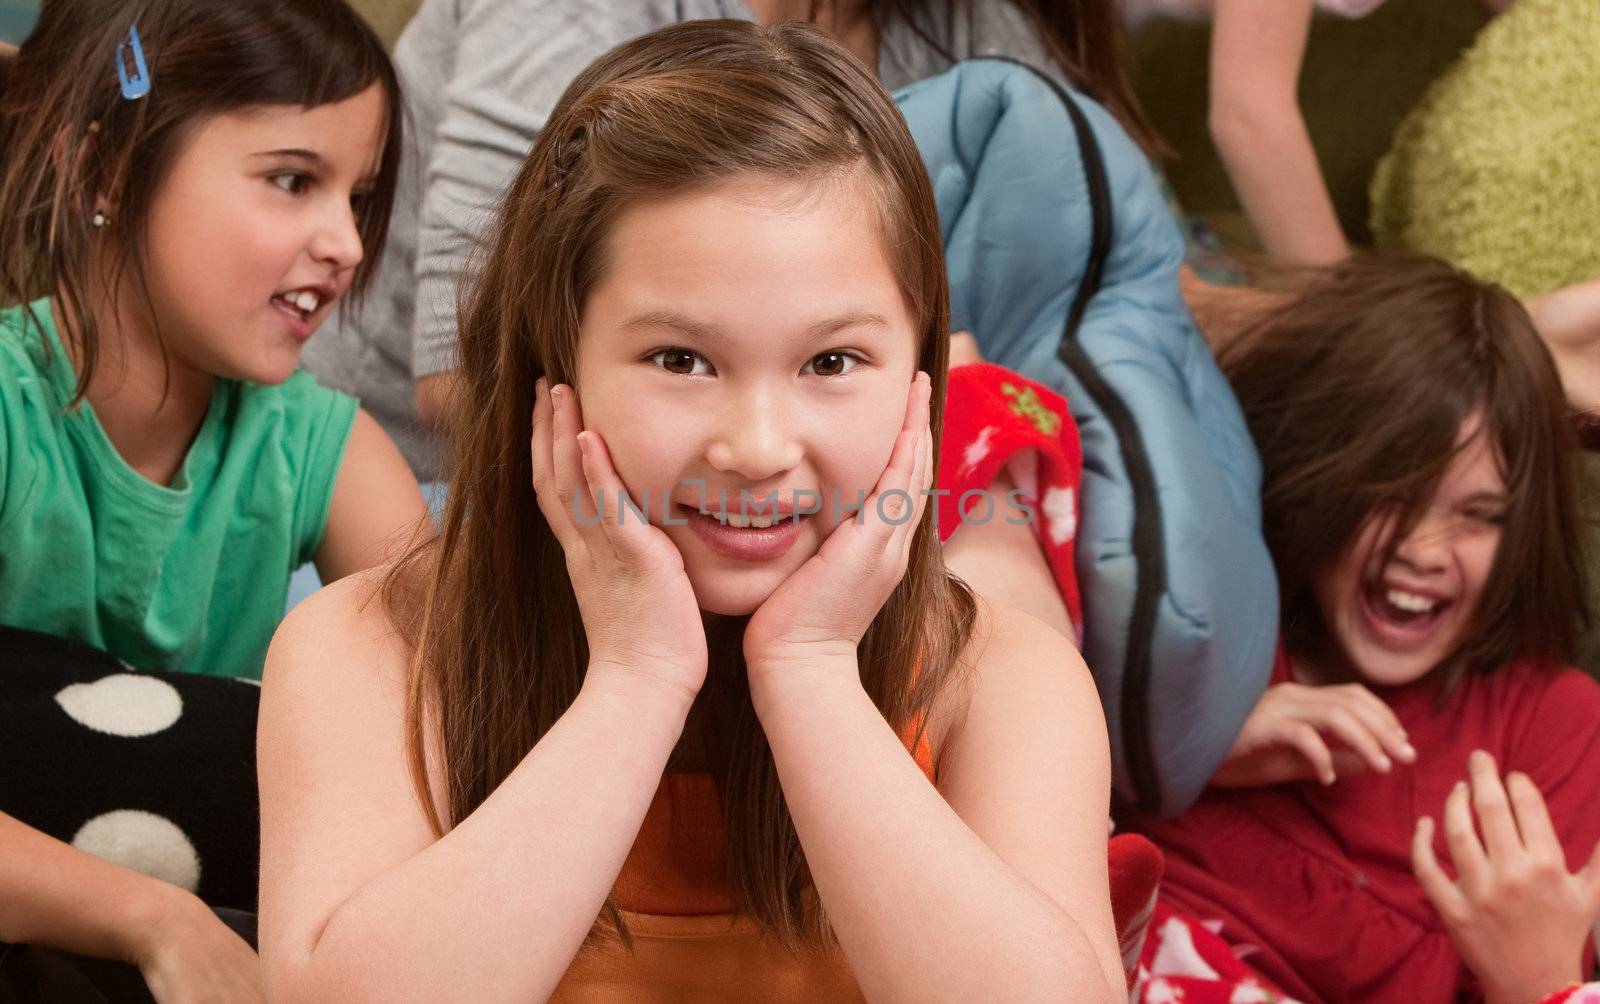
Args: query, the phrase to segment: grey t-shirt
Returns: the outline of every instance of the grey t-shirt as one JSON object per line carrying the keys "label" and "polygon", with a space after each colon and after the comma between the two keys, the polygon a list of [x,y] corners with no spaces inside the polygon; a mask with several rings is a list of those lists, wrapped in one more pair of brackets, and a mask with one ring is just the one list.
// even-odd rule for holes
{"label": "grey t-shirt", "polygon": [[[414,379],[455,369],[456,298],[476,238],[568,83],[596,57],[622,41],[684,20],[755,17],[744,0],[424,0],[395,46],[394,59],[407,94],[410,120],[386,253],[360,310],[332,319],[307,346],[303,361],[323,382],[355,395],[396,441],[420,478],[431,481],[443,475],[438,447],[416,421]],[[891,89],[940,73],[955,59],[1004,54],[1046,67],[1046,51],[1026,15],[1006,0],[974,0],[969,12],[946,0],[932,0],[916,25],[895,22],[884,27],[879,47],[878,77]]]}

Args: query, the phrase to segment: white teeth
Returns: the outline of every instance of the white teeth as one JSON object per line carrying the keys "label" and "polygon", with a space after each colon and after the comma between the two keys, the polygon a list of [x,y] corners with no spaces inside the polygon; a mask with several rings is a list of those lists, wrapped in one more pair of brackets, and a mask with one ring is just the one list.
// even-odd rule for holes
{"label": "white teeth", "polygon": [[288,298],[298,309],[308,314],[316,310],[320,302],[318,294],[309,290],[304,290]]}
{"label": "white teeth", "polygon": [[770,528],[780,517],[775,513],[771,512],[762,514],[731,512],[724,513],[716,510],[700,509],[703,515],[716,519],[726,525],[737,528]]}
{"label": "white teeth", "polygon": [[1413,613],[1423,613],[1431,611],[1437,602],[1429,598],[1412,593],[1396,589],[1389,589],[1385,595],[1386,600],[1394,606],[1402,610]]}

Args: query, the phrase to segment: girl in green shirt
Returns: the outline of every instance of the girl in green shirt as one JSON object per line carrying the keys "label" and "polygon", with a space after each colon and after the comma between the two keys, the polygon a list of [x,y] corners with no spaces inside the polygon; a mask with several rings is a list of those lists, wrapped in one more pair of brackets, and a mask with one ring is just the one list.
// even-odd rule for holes
{"label": "girl in green shirt", "polygon": [[[403,136],[400,87],[380,42],[339,0],[265,0],[243,5],[198,0],[53,1],[0,77],[0,495],[0,624],[87,643],[141,669],[257,677],[295,565],[314,559],[325,582],[382,561],[426,522],[417,485],[391,441],[354,403],[296,371],[302,347],[344,297],[364,287],[384,240]],[[116,867],[0,814],[0,941],[34,943],[136,962],[158,999],[188,995],[196,986],[246,998],[259,992],[255,955],[189,892]]]}

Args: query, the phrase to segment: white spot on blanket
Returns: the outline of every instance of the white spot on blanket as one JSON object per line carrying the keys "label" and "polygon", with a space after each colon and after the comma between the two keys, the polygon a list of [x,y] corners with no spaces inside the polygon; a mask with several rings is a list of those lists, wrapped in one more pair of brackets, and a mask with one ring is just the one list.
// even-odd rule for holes
{"label": "white spot on blanket", "polygon": [[133,674],[115,674],[91,683],[70,685],[57,693],[55,699],[64,712],[75,721],[92,730],[120,737],[137,738],[158,733],[172,726],[181,716],[183,709],[182,699],[177,690],[167,682],[152,677]]}
{"label": "white spot on blanket", "polygon": [[91,819],[80,828],[71,840],[72,846],[106,860],[191,891],[199,889],[200,859],[191,842],[179,827],[166,818],[143,810],[121,809],[102,814]]}
{"label": "white spot on blanket", "polygon": [[998,431],[998,427],[992,426],[985,426],[977,436],[965,449],[962,456],[962,463],[958,471],[958,476],[965,476],[970,474],[981,460],[989,453],[992,436]]}
{"label": "white spot on blanket", "polygon": [[1075,536],[1076,528],[1075,494],[1071,488],[1050,487],[1044,494],[1041,505],[1045,518],[1048,535],[1052,545],[1059,546]]}

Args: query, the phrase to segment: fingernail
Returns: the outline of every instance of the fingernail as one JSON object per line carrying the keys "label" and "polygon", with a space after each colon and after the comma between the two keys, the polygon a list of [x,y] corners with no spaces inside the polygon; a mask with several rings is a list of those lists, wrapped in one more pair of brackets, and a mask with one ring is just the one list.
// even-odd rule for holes
{"label": "fingernail", "polygon": [[1417,753],[1414,747],[1408,742],[1403,742],[1401,748],[1402,756],[1408,760],[1413,760],[1417,757]]}
{"label": "fingernail", "polygon": [[1387,773],[1392,767],[1392,761],[1386,756],[1380,756],[1379,761],[1380,770]]}

